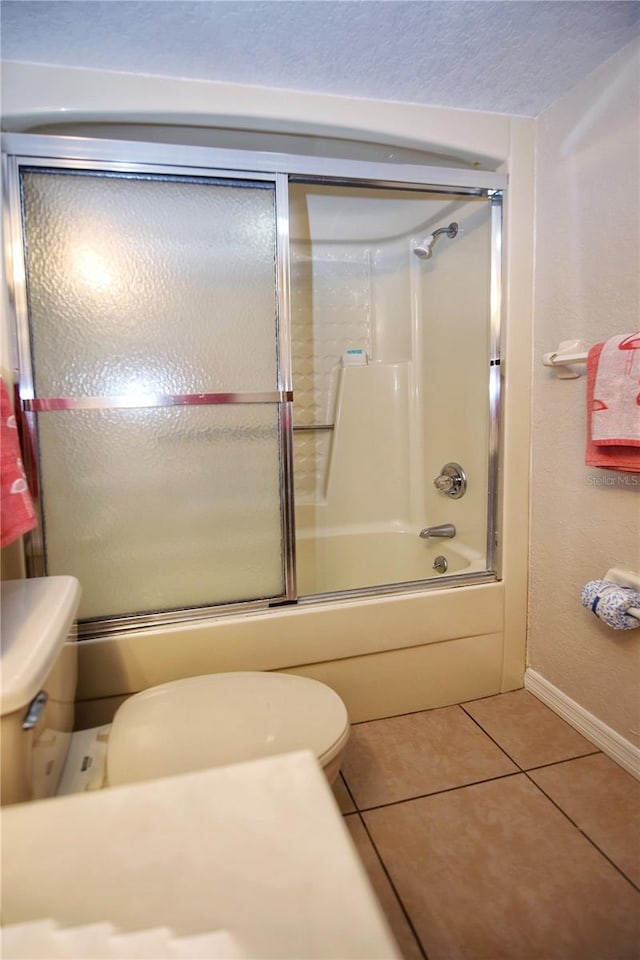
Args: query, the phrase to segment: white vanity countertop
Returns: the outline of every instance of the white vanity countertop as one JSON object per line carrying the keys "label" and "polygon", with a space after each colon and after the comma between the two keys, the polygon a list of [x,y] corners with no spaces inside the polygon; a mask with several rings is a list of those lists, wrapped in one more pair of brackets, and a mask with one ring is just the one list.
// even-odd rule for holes
{"label": "white vanity countertop", "polygon": [[182,936],[226,929],[237,943],[238,957],[306,960],[338,958],[400,958],[325,779],[311,752],[302,752],[115,788],[6,807],[2,811],[2,896],[5,925],[51,917],[61,927],[107,921],[125,932],[163,926]]}

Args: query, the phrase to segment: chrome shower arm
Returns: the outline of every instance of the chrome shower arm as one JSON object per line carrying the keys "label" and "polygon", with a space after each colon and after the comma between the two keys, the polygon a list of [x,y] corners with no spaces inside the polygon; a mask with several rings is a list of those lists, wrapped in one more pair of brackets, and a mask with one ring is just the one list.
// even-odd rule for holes
{"label": "chrome shower arm", "polygon": [[446,227],[438,228],[430,235],[434,238],[442,234],[446,234],[449,238],[453,238],[457,235],[459,227],[457,222],[452,222]]}

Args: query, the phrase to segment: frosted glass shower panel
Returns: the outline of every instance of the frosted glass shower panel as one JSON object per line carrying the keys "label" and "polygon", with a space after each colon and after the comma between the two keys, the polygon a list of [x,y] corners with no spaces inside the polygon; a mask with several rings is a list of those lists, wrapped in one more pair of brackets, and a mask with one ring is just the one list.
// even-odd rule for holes
{"label": "frosted glass shower panel", "polygon": [[40,396],[63,397],[275,390],[277,381],[275,189],[271,182],[149,176],[27,169],[22,175],[22,198],[27,251],[26,264],[36,389]]}
{"label": "frosted glass shower panel", "polygon": [[222,406],[52,412],[39,415],[40,452],[45,471],[45,505],[48,573],[76,575],[82,584],[81,618],[99,618],[276,596],[283,594],[283,574],[279,497],[278,419],[275,405],[240,404]]}
{"label": "frosted glass shower panel", "polygon": [[34,396],[29,402],[37,417],[45,573],[76,575],[82,586],[81,618],[96,621],[263,599],[280,599],[286,592],[285,518],[282,458],[284,395],[279,388],[276,201],[274,180],[218,176],[183,176],[26,166],[20,173]]}

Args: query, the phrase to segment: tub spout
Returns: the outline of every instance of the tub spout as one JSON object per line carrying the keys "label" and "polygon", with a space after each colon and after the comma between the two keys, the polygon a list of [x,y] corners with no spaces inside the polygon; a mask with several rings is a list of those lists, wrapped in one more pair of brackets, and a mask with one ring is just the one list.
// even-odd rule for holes
{"label": "tub spout", "polygon": [[443,524],[432,527],[428,527],[421,530],[419,536],[426,539],[433,538],[454,538],[456,535],[456,527],[452,524]]}

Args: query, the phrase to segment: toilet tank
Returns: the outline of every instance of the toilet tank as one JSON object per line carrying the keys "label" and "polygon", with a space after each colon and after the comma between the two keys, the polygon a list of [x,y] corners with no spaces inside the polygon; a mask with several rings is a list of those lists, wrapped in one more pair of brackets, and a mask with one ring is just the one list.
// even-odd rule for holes
{"label": "toilet tank", "polygon": [[77,674],[76,620],[81,586],[75,578],[66,575],[5,582],[1,583],[1,654],[0,693],[2,760],[0,790],[0,804],[7,804],[43,798],[54,794],[58,786],[72,732]]}

